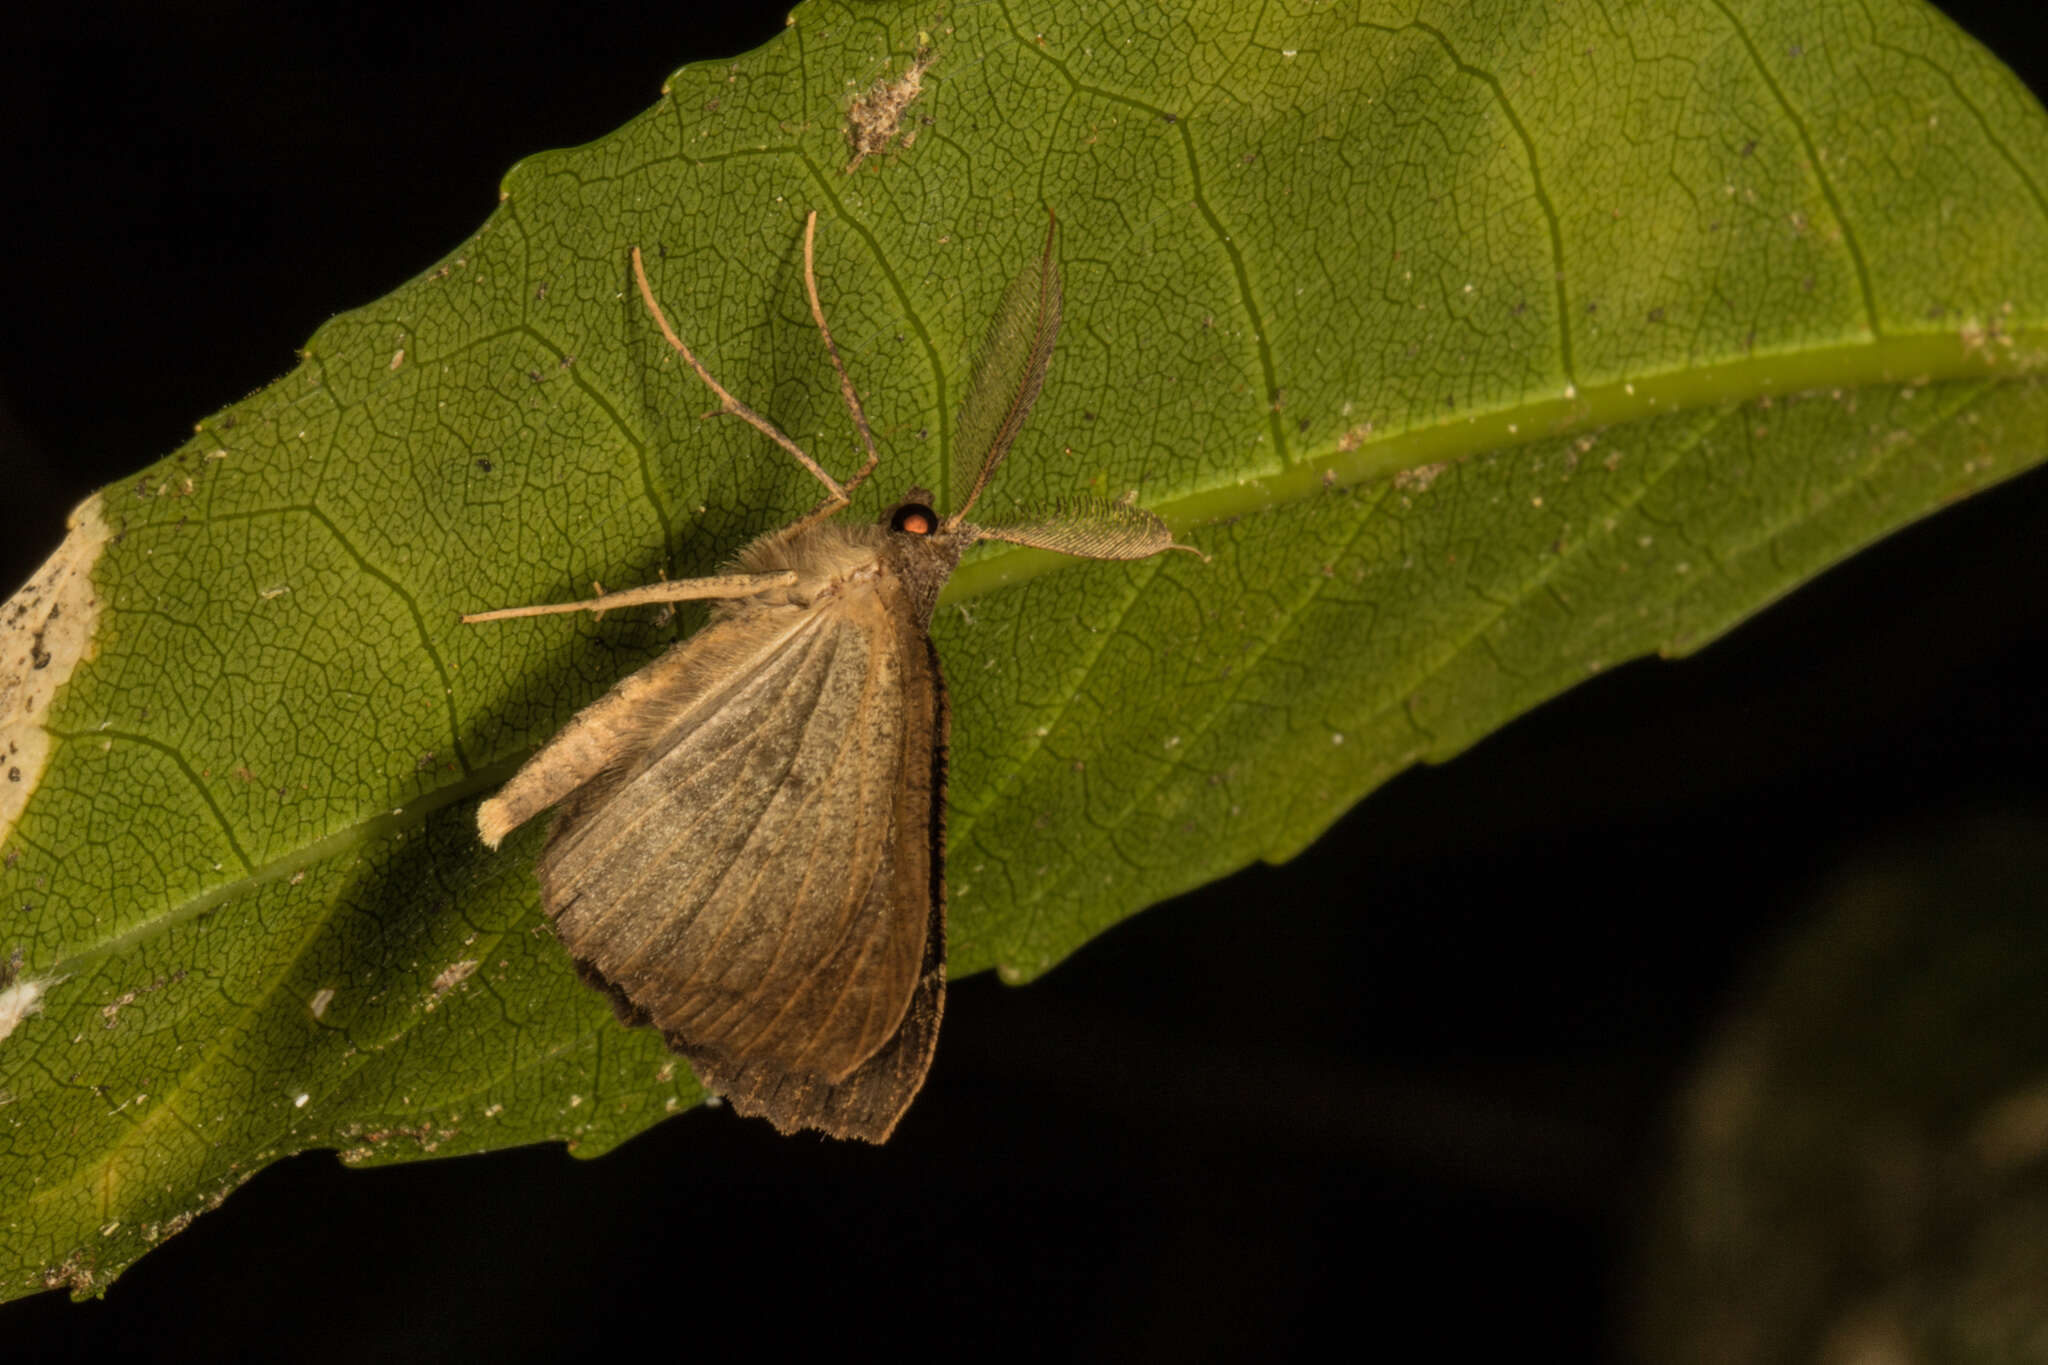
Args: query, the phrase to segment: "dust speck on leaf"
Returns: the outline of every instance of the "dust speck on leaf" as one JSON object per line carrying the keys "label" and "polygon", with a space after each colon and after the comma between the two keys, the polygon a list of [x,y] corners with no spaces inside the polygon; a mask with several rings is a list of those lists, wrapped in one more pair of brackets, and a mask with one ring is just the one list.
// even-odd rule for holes
{"label": "dust speck on leaf", "polygon": [[1989,365],[1998,363],[2000,350],[2010,350],[2014,344],[2013,338],[1996,317],[1987,323],[1975,317],[1969,317],[1959,329],[1958,337],[1965,353],[1979,358]]}
{"label": "dust speck on leaf", "polygon": [[1373,424],[1368,421],[1344,432],[1338,439],[1337,446],[1339,451],[1348,452],[1359,448],[1372,434]]}
{"label": "dust speck on leaf", "polygon": [[479,965],[478,959],[466,959],[450,965],[437,975],[430,988],[431,993],[425,1009],[432,1010],[451,991],[474,973]]}
{"label": "dust speck on leaf", "polygon": [[70,1288],[75,1294],[91,1290],[96,1281],[96,1268],[84,1260],[82,1253],[73,1252],[67,1259],[58,1265],[46,1268],[41,1276],[44,1289]]}
{"label": "dust speck on leaf", "polygon": [[1394,486],[1404,492],[1415,493],[1426,491],[1448,466],[1444,463],[1435,463],[1397,472],[1393,477]]}
{"label": "dust speck on leaf", "polygon": [[[851,174],[866,158],[884,152],[898,136],[905,111],[921,92],[923,74],[933,63],[936,54],[928,47],[918,51],[909,67],[900,76],[878,80],[868,91],[853,102],[847,116],[847,137],[854,152],[845,172]],[[905,137],[903,145],[908,146],[911,138]]]}

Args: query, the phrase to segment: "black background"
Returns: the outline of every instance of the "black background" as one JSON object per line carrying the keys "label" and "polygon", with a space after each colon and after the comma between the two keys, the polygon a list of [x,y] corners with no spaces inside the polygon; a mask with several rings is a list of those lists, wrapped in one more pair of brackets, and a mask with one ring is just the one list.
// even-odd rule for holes
{"label": "black background", "polygon": [[[1364,1351],[1420,1337],[1442,1353],[1607,1355],[1675,1090],[1740,976],[1833,867],[1985,809],[2043,808],[2048,624],[2037,561],[2048,483],[2041,471],[1892,538],[1683,664],[1637,663],[1586,684],[1445,766],[1389,783],[1291,866],[1253,869],[1125,923],[1029,989],[960,981],[930,1086],[886,1149],[777,1138],[765,1125],[699,1110],[588,1163],[550,1147],[356,1173],[320,1152],[279,1163],[85,1306],[52,1294],[0,1308],[0,1352],[19,1360],[111,1351],[309,1360],[559,1358],[570,1354],[858,1348],[1187,1359],[1294,1355],[1328,1332]],[[326,315],[376,298],[464,238],[494,207],[499,175],[525,153],[595,139],[647,106],[674,65],[747,51],[783,26],[777,6],[703,14],[680,2],[657,6],[369,5],[342,14],[263,3],[47,7],[4,57],[5,250],[0,252],[0,591],[23,579],[57,541],[72,503],[177,446],[196,418],[276,378]],[[2025,8],[1981,2],[1946,7],[2041,90],[2048,68]]]}

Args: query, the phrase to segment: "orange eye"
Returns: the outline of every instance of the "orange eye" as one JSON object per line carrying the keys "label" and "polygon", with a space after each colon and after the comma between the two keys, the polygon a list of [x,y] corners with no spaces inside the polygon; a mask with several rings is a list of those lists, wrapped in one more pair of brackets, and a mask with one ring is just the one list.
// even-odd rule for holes
{"label": "orange eye", "polygon": [[891,516],[889,524],[894,531],[917,536],[928,536],[934,533],[938,527],[938,516],[932,509],[921,504],[907,503],[895,509]]}

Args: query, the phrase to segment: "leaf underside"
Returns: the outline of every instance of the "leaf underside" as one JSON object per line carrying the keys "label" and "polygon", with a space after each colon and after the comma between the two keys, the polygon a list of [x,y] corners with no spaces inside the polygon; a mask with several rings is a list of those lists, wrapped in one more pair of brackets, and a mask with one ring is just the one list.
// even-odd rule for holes
{"label": "leaf underside", "polygon": [[[531,829],[490,855],[473,836],[473,804],[573,712],[675,636],[649,613],[458,626],[460,612],[708,571],[740,543],[811,505],[809,477],[742,424],[696,422],[702,399],[625,290],[628,247],[647,249],[657,292],[714,374],[836,469],[854,467],[852,441],[801,290],[802,216],[816,207],[824,300],[885,454],[854,515],[870,516],[910,483],[945,488],[966,364],[1004,288],[1058,209],[1067,323],[1034,415],[975,517],[1131,491],[1207,554],[1049,570],[1053,556],[992,545],[960,571],[934,629],[955,702],[950,868],[954,969],[1029,978],[1135,910],[1259,858],[1285,858],[1404,765],[1444,759],[1540,700],[1631,656],[1686,653],[1887,531],[2035,463],[2048,413],[2036,370],[2048,301],[2048,119],[2006,70],[1921,3],[1671,5],[1637,14],[1620,42],[1595,7],[1546,1],[1261,9],[1211,4],[966,6],[946,15],[807,4],[782,36],[737,63],[682,70],[654,109],[599,143],[522,162],[476,237],[429,272],[319,330],[292,374],[204,423],[191,443],[107,496],[95,647],[43,720],[53,746],[0,856],[1,960],[17,946],[40,1006],[0,1039],[0,1291],[93,1290],[272,1158],[318,1146],[363,1165],[557,1139],[599,1153],[701,1095],[653,1034],[622,1031],[539,926]],[[939,50],[911,108],[934,132],[846,168],[845,93],[909,69],[922,24]]]}

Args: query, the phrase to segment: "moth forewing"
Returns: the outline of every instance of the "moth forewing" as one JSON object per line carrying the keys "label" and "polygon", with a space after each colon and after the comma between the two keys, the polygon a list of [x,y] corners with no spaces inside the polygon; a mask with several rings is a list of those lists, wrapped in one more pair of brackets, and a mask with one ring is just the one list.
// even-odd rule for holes
{"label": "moth forewing", "polygon": [[889,613],[884,579],[874,592],[847,593],[808,612],[800,633],[767,646],[722,697],[650,718],[657,736],[624,772],[566,805],[539,865],[544,901],[571,953],[624,994],[687,1055],[750,1061],[837,1083],[880,1049],[901,1023],[924,955],[929,881],[918,864],[923,832],[904,849],[897,793],[929,785],[930,718],[914,705],[928,661],[907,654]]}
{"label": "moth forewing", "polygon": [[[930,1065],[944,1004],[945,972],[943,825],[947,713],[941,676],[928,636],[929,608],[917,599],[934,594],[958,552],[928,541],[903,548],[937,551],[886,576],[878,593],[889,611],[894,661],[901,665],[901,759],[893,791],[864,792],[863,799],[892,814],[883,859],[861,911],[904,931],[889,936],[902,943],[915,928],[922,952],[907,1001],[885,1021],[891,1030],[883,1043],[848,1072],[823,1075],[819,1065],[784,1066],[763,1055],[704,1050],[689,1052],[702,1080],[722,1091],[738,1111],[767,1117],[785,1132],[808,1126],[839,1136],[884,1141],[922,1084]],[[825,1018],[808,1018],[804,1027],[824,1039],[846,1036],[853,1020],[842,995]],[[782,1018],[817,1014],[798,1003],[783,1011]]]}
{"label": "moth forewing", "polygon": [[585,979],[605,993],[627,1023],[652,1025],[737,1112],[843,1137],[884,1141],[921,1087],[933,1054],[945,992],[944,812],[948,718],[943,682],[928,630],[939,593],[967,546],[985,537],[1095,558],[1133,559],[1173,546],[1158,518],[1124,504],[1083,504],[1009,526],[978,528],[963,520],[1013,443],[1044,379],[1059,321],[1060,291],[1051,224],[1038,262],[1012,282],[988,332],[961,417],[961,507],[943,521],[915,487],[875,525],[833,521],[877,459],[864,414],[828,328],[814,278],[814,213],[805,227],[805,289],[869,462],[842,486],[776,426],[725,391],[662,315],[637,248],[631,262],[645,304],[666,338],[721,401],[718,413],[739,416],[810,469],[827,491],[818,509],[742,548],[725,575],[605,594],[565,606],[478,613],[465,621],[709,597],[712,622],[582,711],[479,810],[479,832],[490,846],[546,807],[558,808],[537,867],[543,907]]}

